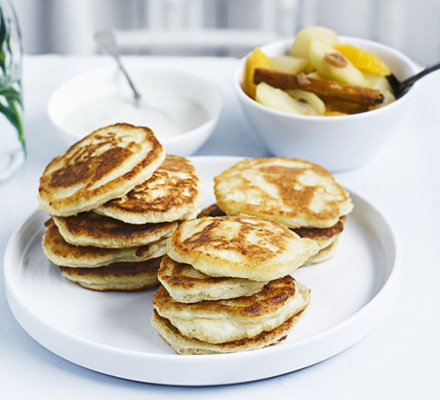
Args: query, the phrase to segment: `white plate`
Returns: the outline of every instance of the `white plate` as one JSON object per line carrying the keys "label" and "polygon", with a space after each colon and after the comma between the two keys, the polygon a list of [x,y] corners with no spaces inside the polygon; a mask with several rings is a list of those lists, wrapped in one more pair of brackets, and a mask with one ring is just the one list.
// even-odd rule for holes
{"label": "white plate", "polygon": [[[7,296],[10,307],[18,322],[34,339],[54,353],[81,366],[114,376],[145,382],[175,385],[215,385],[251,381],[291,372],[326,359],[348,348],[369,333],[388,311],[397,292],[399,275],[396,238],[386,218],[373,206],[359,195],[352,193],[355,208],[348,220],[335,257],[327,262],[295,271],[295,277],[312,289],[311,303],[307,312],[286,340],[278,345],[255,351],[223,355],[185,356],[176,355],[153,330],[149,321],[152,313],[151,292],[125,293],[88,291],[63,279],[57,268],[46,260],[40,245],[44,222],[47,217],[42,212],[36,211],[11,238],[6,251],[4,263]],[[206,205],[214,202],[213,177],[237,161],[231,157],[194,157],[193,160],[202,179]]]}

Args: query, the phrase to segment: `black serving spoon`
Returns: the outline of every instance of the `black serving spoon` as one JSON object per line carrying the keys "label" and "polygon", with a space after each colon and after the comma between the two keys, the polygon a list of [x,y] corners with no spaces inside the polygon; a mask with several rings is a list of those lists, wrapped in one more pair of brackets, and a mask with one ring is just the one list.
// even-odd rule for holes
{"label": "black serving spoon", "polygon": [[402,97],[410,88],[415,82],[432,72],[440,69],[440,63],[439,63],[425,69],[401,82],[397,79],[395,75],[393,74],[388,75],[387,78],[393,90],[396,99]]}

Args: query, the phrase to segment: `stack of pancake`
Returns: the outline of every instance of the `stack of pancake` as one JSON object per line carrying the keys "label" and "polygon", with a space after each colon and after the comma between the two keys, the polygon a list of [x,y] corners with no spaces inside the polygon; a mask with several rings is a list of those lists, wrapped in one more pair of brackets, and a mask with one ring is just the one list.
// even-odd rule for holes
{"label": "stack of pancake", "polygon": [[161,257],[165,254],[167,239],[182,220],[194,217],[198,209],[201,194],[199,180],[191,163],[183,157],[167,156],[151,130],[126,124],[118,124],[97,130],[69,148],[65,154],[55,158],[46,168],[40,180],[39,197],[40,207],[53,217],[45,224],[47,228],[43,238],[43,249],[49,260],[60,267],[63,276],[87,288],[95,290],[116,290],[129,291],[147,288],[157,284],[157,273]]}
{"label": "stack of pancake", "polygon": [[343,230],[346,219],[346,215],[350,213],[353,207],[349,194],[339,185],[331,174],[325,168],[312,163],[296,159],[278,157],[268,158],[247,159],[238,163],[215,178],[215,192],[217,203],[202,211],[200,217],[207,216],[236,215],[241,213],[257,216],[261,218],[283,224],[297,233],[300,237],[311,239],[318,243],[320,251],[306,263],[306,265],[321,262],[328,259],[333,255],[339,236]]}
{"label": "stack of pancake", "polygon": [[309,304],[309,290],[289,275],[320,250],[313,240],[303,239],[283,225],[247,215],[207,217],[182,222],[168,239],[167,254],[162,259],[158,275],[161,285],[153,297],[154,310],[152,324],[165,341],[179,354],[208,354],[233,352],[256,349],[279,342],[285,337]]}

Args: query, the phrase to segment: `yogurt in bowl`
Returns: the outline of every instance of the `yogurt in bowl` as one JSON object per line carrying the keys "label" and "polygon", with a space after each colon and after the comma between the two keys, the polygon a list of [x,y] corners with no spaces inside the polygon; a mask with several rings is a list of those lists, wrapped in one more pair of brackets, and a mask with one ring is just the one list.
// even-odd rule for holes
{"label": "yogurt in bowl", "polygon": [[48,112],[50,118],[68,144],[72,144],[96,129],[119,122],[123,122],[151,128],[164,146],[169,154],[190,155],[203,145],[213,131],[218,121],[222,107],[222,98],[215,84],[189,74],[170,70],[152,69],[138,65],[128,69],[143,97],[138,107],[134,103],[132,93],[121,73],[113,68],[103,69],[84,74],[69,81],[58,88],[49,99]]}

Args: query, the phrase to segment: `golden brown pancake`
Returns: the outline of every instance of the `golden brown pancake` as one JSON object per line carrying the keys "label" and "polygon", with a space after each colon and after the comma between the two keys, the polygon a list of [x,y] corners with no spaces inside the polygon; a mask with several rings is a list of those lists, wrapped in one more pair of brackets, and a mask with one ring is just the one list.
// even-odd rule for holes
{"label": "golden brown pancake", "polygon": [[128,224],[115,219],[99,215],[93,212],[85,212],[75,216],[65,217],[54,217],[53,220],[57,226],[61,235],[69,243],[78,246],[90,246],[106,248],[126,248],[144,246],[170,236],[178,224],[178,221],[153,224],[144,224],[140,225]]}
{"label": "golden brown pancake", "polygon": [[215,178],[215,193],[218,205],[227,215],[234,215],[242,213],[256,216],[269,220],[281,223],[291,228],[305,227],[318,228],[328,228],[336,225],[341,216],[347,215],[353,207],[348,193],[336,182],[334,178],[325,168],[312,163],[296,159],[280,157],[248,159],[241,161]]}
{"label": "golden brown pancake", "polygon": [[115,198],[122,197],[137,185],[150,178],[154,172],[162,163],[165,157],[163,148],[150,129],[143,127],[137,127],[127,124],[115,124],[95,131],[69,148],[66,153],[53,159],[40,177],[39,194],[40,208],[51,215],[62,216],[74,215],[80,212],[91,210]]}
{"label": "golden brown pancake", "polygon": [[155,172],[152,177],[138,186],[121,198],[113,200],[96,209],[95,212],[132,224],[158,223],[186,219],[192,216],[199,206],[201,195],[200,182],[194,167],[189,160],[180,156],[168,155],[161,166]]}
{"label": "golden brown pancake", "polygon": [[69,280],[76,283],[85,288],[97,291],[135,291],[154,287],[158,285],[157,275],[157,271],[160,264],[160,258],[153,259],[141,262],[116,263],[108,266],[97,268],[78,268],[60,267],[61,272],[64,277]]}
{"label": "golden brown pancake", "polygon": [[268,282],[261,282],[238,278],[226,278],[213,277],[206,275],[187,264],[182,264],[173,260],[165,254],[162,258],[161,265],[158,274],[158,279],[162,283],[173,299],[179,302],[190,303],[199,302],[205,300],[216,300],[233,298],[252,295],[260,291]]}
{"label": "golden brown pancake", "polygon": [[[311,239],[315,241],[320,245],[320,249],[324,249],[328,247],[331,243],[337,239],[344,229],[345,224],[346,220],[346,216],[342,216],[337,223],[337,224],[329,228],[300,228],[290,229],[302,238],[306,238]],[[220,216],[224,216],[227,214],[219,208],[217,204],[213,204],[200,212],[197,218],[208,216],[215,217]]]}
{"label": "golden brown pancake", "polygon": [[222,210],[218,207],[217,203],[214,203],[202,210],[197,216],[197,218],[208,217],[215,217],[226,216],[227,214]]}
{"label": "golden brown pancake", "polygon": [[283,225],[246,215],[219,217],[207,217],[182,222],[169,238],[167,252],[170,258],[181,263],[190,265],[208,276],[242,278],[257,281],[267,281],[282,277],[292,272],[306,262],[311,256],[319,251],[319,247],[313,240],[303,239]]}
{"label": "golden brown pancake", "polygon": [[265,331],[254,337],[240,340],[217,344],[213,344],[184,336],[165,318],[161,317],[155,310],[152,319],[152,325],[163,339],[179,354],[185,355],[218,354],[254,350],[278,343],[282,341],[297,322],[303,313],[302,311],[298,313],[271,331]]}
{"label": "golden brown pancake", "polygon": [[222,343],[254,337],[265,331],[269,331],[275,328],[306,308],[309,302],[309,296],[310,290],[294,280],[290,275],[270,282],[261,291],[251,296],[241,297],[233,299],[212,301],[204,301],[190,304],[177,302],[171,297],[164,287],[160,286],[158,290],[153,296],[153,304],[159,315],[167,319],[179,330],[182,335],[211,343]]}
{"label": "golden brown pancake", "polygon": [[339,235],[344,229],[345,224],[346,220],[346,216],[342,216],[339,220],[334,226],[327,228],[297,228],[292,230],[300,236],[300,237],[307,238],[314,240],[318,242],[323,242],[328,240],[333,239]]}
{"label": "golden brown pancake", "polygon": [[316,254],[309,259],[304,266],[312,265],[315,264],[323,262],[333,257],[336,249],[337,248],[338,240],[336,239],[328,246],[322,249]]}
{"label": "golden brown pancake", "polygon": [[68,243],[62,237],[53,221],[50,220],[46,223],[47,229],[43,237],[43,249],[46,256],[51,262],[58,266],[78,268],[96,268],[106,266],[113,263],[120,262],[139,262],[159,257],[166,253],[166,243],[167,239],[163,239],[155,243],[140,247],[124,249],[111,249],[92,247],[75,246]]}

